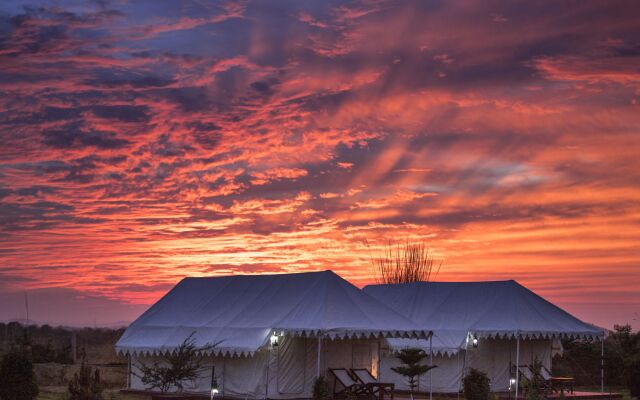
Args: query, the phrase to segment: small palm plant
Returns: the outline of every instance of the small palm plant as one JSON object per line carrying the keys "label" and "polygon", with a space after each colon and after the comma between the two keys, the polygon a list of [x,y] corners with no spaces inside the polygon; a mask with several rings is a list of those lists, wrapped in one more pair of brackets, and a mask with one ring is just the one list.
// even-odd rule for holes
{"label": "small palm plant", "polygon": [[396,356],[403,365],[396,367],[392,367],[391,370],[405,377],[406,377],[410,392],[411,400],[414,399],[413,393],[418,384],[419,377],[437,366],[433,365],[424,365],[420,363],[428,356],[422,349],[414,348],[409,348],[407,349],[402,349]]}

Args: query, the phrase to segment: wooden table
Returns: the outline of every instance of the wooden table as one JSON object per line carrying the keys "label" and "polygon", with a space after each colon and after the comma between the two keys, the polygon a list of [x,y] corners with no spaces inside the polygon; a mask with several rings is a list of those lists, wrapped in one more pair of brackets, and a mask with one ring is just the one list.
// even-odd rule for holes
{"label": "wooden table", "polygon": [[565,387],[568,386],[569,388],[569,393],[573,394],[574,390],[573,386],[574,388],[575,379],[571,377],[552,377],[550,380],[553,390],[554,388],[557,392],[558,390],[558,386],[560,392],[564,391]]}

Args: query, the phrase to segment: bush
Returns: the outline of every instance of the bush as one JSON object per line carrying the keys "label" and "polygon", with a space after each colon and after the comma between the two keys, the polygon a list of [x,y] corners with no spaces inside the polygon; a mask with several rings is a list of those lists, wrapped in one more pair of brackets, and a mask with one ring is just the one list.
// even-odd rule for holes
{"label": "bush", "polygon": [[324,377],[320,376],[314,380],[313,387],[313,397],[312,395],[313,400],[331,400],[333,396],[329,385]]}
{"label": "bush", "polygon": [[208,344],[202,347],[197,347],[195,337],[194,339],[195,332],[192,332],[174,351],[163,356],[157,358],[149,364],[141,362],[137,366],[141,374],[134,373],[134,375],[139,377],[144,385],[151,389],[157,388],[163,393],[168,391],[173,387],[179,391],[183,391],[185,382],[193,382],[197,379],[202,368],[206,351],[214,348],[218,344]]}
{"label": "bush", "polygon": [[45,345],[40,344],[36,343],[32,345],[32,354],[34,363],[42,363],[55,362],[55,358],[56,354],[52,344],[52,340],[50,338]]}
{"label": "bush", "polygon": [[0,400],[32,400],[36,398],[39,392],[35,377],[33,364],[26,349],[20,350],[15,349],[4,356],[0,365]]}
{"label": "bush", "polygon": [[471,368],[463,380],[464,394],[466,400],[489,400],[490,384],[490,380],[487,375],[487,374],[481,371]]}
{"label": "bush", "polygon": [[70,380],[68,388],[70,396],[69,397],[70,400],[102,400],[103,398],[102,394],[103,388],[100,377],[99,370],[97,368],[93,372],[91,367],[86,364],[86,358],[83,356],[79,371],[74,374],[74,377]]}

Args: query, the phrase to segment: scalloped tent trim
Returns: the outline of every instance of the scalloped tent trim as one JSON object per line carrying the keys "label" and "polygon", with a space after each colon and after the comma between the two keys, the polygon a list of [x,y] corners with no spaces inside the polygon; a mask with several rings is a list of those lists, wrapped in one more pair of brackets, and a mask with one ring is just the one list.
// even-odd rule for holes
{"label": "scalloped tent trim", "polygon": [[[547,332],[520,332],[520,337],[524,340],[547,339],[571,339],[594,340],[602,340],[604,333],[598,335],[591,333],[569,333]],[[395,340],[389,340],[389,346],[393,353],[398,353],[400,350],[408,348],[419,348],[429,353],[429,343],[427,339],[422,339],[416,342],[415,340],[397,339]],[[465,349],[465,341],[467,335],[463,335],[459,346],[446,346],[439,343],[436,335],[434,335],[435,340],[432,348],[434,356],[451,357],[457,355],[460,351]],[[467,333],[483,339],[505,339],[514,340],[518,336],[518,332],[472,332]]]}
{"label": "scalloped tent trim", "polygon": [[[363,339],[393,338],[420,339],[426,340],[429,335],[425,335],[423,331],[381,331],[373,332],[369,331],[333,332],[323,332],[316,330],[292,330],[272,329],[274,333],[281,332],[280,336],[301,337],[313,338],[322,337],[330,340]],[[249,349],[220,347],[198,352],[200,354],[204,354],[208,356],[237,357],[252,357],[259,351],[268,345],[264,343],[258,347]],[[120,355],[145,356],[158,356],[167,355],[176,351],[177,347],[173,346],[169,347],[153,348],[128,348],[117,345],[116,352]]]}

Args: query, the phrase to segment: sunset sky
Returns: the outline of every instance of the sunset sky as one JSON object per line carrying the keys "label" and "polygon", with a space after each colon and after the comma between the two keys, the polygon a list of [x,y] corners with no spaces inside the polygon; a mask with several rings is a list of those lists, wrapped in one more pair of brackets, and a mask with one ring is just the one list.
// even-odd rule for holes
{"label": "sunset sky", "polygon": [[627,1],[270,1],[58,1],[0,2],[0,320],[25,317],[26,292],[32,321],[69,324],[110,324],[131,321],[185,276],[333,270],[360,287],[376,279],[369,258],[390,241],[424,241],[444,263],[436,280],[455,281],[515,279],[584,320],[611,328],[616,322],[640,326],[640,11],[637,0]]}

